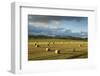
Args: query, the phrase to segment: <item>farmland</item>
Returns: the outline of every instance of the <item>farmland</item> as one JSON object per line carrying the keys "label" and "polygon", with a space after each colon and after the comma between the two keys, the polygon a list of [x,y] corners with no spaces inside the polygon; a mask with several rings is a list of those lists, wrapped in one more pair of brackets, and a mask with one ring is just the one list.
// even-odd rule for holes
{"label": "farmland", "polygon": [[81,40],[64,39],[49,39],[51,38],[47,39],[38,39],[32,38],[34,39],[29,39],[28,42],[28,59],[29,61],[36,60],[49,60],[64,59],[78,59],[83,58],[81,59],[85,58],[88,58],[88,52],[87,45],[88,45],[87,41]]}

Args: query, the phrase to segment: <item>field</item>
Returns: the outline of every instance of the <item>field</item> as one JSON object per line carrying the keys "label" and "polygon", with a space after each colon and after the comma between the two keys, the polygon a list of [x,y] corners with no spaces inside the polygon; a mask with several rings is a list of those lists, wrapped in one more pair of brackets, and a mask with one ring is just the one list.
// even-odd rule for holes
{"label": "field", "polygon": [[29,39],[28,42],[28,59],[29,61],[36,60],[49,60],[64,59],[76,59],[83,58],[81,59],[85,58],[88,58],[88,47],[87,49],[88,45],[88,42],[85,40],[78,40],[64,39],[49,39],[51,38],[47,39],[38,39],[32,38],[34,39]]}

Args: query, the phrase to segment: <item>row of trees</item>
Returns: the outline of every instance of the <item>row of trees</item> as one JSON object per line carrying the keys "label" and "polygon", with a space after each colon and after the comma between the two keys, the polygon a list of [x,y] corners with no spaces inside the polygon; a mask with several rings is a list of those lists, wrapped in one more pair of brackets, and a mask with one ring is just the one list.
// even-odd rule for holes
{"label": "row of trees", "polygon": [[35,39],[33,38],[40,39],[65,39],[78,40],[85,40],[85,41],[89,39],[87,38],[82,38],[78,37],[66,36],[50,36],[38,35],[29,35],[28,38],[31,39]]}

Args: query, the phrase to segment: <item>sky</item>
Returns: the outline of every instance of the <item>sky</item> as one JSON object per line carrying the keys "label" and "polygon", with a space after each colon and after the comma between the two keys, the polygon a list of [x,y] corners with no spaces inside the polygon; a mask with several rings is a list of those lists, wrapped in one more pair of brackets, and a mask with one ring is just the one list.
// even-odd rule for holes
{"label": "sky", "polygon": [[67,16],[53,16],[39,15],[28,15],[28,34],[31,35],[45,35],[54,36],[58,35],[65,36],[70,36],[68,35],[73,36],[84,36],[86,37],[88,33],[88,17],[81,17]]}

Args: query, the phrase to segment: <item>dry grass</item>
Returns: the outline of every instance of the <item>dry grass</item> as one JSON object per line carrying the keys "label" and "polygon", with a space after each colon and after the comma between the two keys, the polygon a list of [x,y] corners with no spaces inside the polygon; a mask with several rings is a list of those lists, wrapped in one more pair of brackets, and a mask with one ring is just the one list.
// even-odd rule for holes
{"label": "dry grass", "polygon": [[[87,41],[77,40],[71,40],[57,39],[32,39],[34,40],[29,40],[28,43],[28,60],[47,60],[62,59],[67,59],[82,58],[87,58],[88,56]],[[57,54],[56,55],[55,50],[59,50],[59,54]],[[49,51],[46,51],[46,48],[49,48]],[[38,45],[38,47],[35,46]]]}

